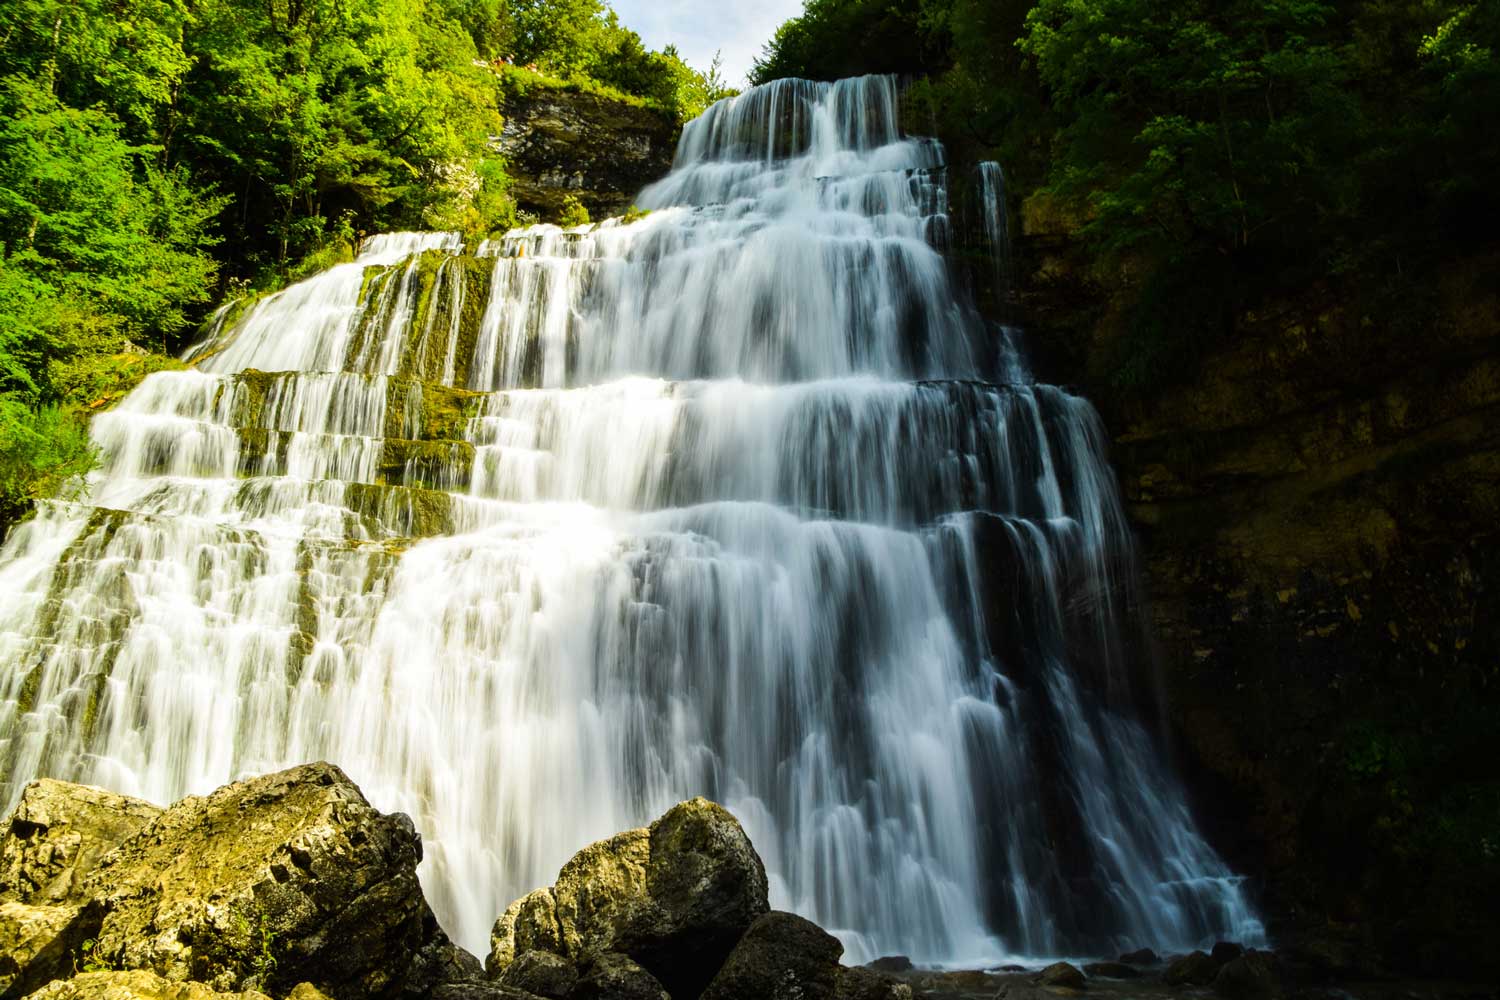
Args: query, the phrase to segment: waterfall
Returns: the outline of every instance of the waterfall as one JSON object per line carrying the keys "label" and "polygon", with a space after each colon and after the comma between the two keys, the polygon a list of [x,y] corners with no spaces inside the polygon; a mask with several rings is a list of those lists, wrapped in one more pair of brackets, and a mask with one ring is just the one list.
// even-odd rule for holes
{"label": "waterfall", "polygon": [[510,900],[549,882],[573,851],[699,793],[722,801],[742,819],[769,868],[774,905],[803,913],[839,934],[853,963],[891,952],[948,964],[1262,937],[1240,883],[1202,838],[1148,728],[1130,539],[1096,415],[1081,398],[1002,372],[994,339],[949,276],[946,165],[940,144],[900,133],[893,81],[877,77],[826,84],[784,80],[717,104],[685,129],[673,173],[641,194],[645,218],[566,230],[538,225],[468,249],[452,234],[394,234],[369,240],[358,259],[219,318],[188,371],[156,374],[92,427],[103,460],[86,503],[44,503],[0,550],[0,799],[9,804],[35,775],[84,780],[160,802],[312,758],[339,763],[382,809],[408,812],[425,839],[424,886],[445,927],[468,948],[484,951],[491,922]]}

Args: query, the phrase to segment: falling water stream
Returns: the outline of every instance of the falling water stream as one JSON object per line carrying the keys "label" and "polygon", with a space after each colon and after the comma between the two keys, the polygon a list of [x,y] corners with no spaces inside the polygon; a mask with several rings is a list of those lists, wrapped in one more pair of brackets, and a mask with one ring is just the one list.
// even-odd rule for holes
{"label": "falling water stream", "polygon": [[1148,729],[1150,684],[1129,637],[1137,626],[1130,541],[1094,411],[1079,397],[1019,378],[952,280],[942,249],[951,240],[942,146],[898,132],[894,82],[874,77],[828,85],[784,80],[720,103],[686,128],[672,174],[640,195],[645,219],[566,231],[539,225],[468,249],[452,234],[393,234],[369,239],[359,258],[249,306],[222,310],[190,370],[156,374],[92,428],[104,461],[86,503],[45,503],[0,551],[0,800],[40,774],[91,782],[160,802],[312,758],[338,762],[380,808],[409,812],[427,843],[422,880],[445,927],[475,951],[507,902],[545,883],[580,845],[640,823],[695,793],[720,799],[742,819],[768,865],[774,905],[799,911],[838,933],[854,962],[897,951],[924,962],[966,963],[1261,936],[1238,880],[1203,841]]}

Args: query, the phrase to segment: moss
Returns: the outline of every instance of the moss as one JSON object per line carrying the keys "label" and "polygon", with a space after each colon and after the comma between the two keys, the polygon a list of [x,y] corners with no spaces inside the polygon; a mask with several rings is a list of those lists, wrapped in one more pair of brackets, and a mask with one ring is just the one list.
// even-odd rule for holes
{"label": "moss", "polygon": [[405,537],[426,538],[451,533],[454,523],[451,494],[438,491],[374,484],[355,483],[348,486],[345,493],[345,504],[360,518],[370,535],[379,538]]}
{"label": "moss", "polygon": [[379,474],[382,483],[441,490],[455,489],[471,479],[475,448],[469,442],[448,440],[422,441],[387,439],[383,445]]}

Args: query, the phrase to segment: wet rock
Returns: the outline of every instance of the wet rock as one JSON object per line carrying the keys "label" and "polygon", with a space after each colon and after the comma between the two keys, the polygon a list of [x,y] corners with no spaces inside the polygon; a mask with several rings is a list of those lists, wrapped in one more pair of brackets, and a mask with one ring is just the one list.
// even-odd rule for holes
{"label": "wet rock", "polygon": [[888,956],[875,959],[865,967],[879,972],[894,973],[906,972],[913,970],[913,964],[907,956]]}
{"label": "wet rock", "polygon": [[702,995],[702,1000],[831,1000],[835,996],[841,971],[838,961],[843,949],[840,943],[810,921],[790,913],[773,911],[758,918],[746,932]]}
{"label": "wet rock", "polygon": [[1085,975],[1081,970],[1067,962],[1057,962],[1043,969],[1036,978],[1037,982],[1043,986],[1082,989],[1086,987]]}
{"label": "wet rock", "polygon": [[1201,951],[1195,951],[1190,954],[1174,959],[1168,965],[1163,976],[1163,981],[1171,986],[1191,985],[1204,986],[1209,985],[1217,974],[1219,968],[1209,955]]}
{"label": "wet rock", "polygon": [[1213,981],[1214,992],[1228,1000],[1277,1000],[1282,994],[1280,979],[1272,956],[1264,952],[1248,951],[1228,961],[1218,972]]}
{"label": "wet rock", "polygon": [[50,904],[72,901],[81,902],[79,886],[101,858],[156,817],[162,810],[146,802],[96,788],[47,779],[31,783],[25,788],[0,837],[0,897],[27,903]]}
{"label": "wet rock", "polygon": [[1103,978],[1126,979],[1137,978],[1141,976],[1141,972],[1132,965],[1121,962],[1100,962],[1084,965],[1084,971],[1090,978]]}
{"label": "wet rock", "polygon": [[503,986],[554,1000],[564,1000],[573,989],[578,977],[578,972],[571,961],[555,954],[537,950],[529,950],[519,955],[499,976],[498,983]]}
{"label": "wet rock", "polygon": [[[218,991],[199,982],[173,982],[147,971],[86,972],[67,980],[55,981],[31,994],[28,1000],[271,1000],[265,994],[252,990],[237,992]],[[303,996],[288,1000],[309,1000]]]}
{"label": "wet rock", "polygon": [[549,887],[537,890],[512,903],[497,921],[491,933],[491,950],[486,963],[486,973],[495,978],[512,962],[518,952],[534,950],[564,954],[561,931],[559,927],[553,890]]}
{"label": "wet rock", "polygon": [[666,991],[658,980],[627,956],[617,953],[602,953],[587,960],[569,1000],[670,1000]]}
{"label": "wet rock", "polygon": [[861,968],[847,968],[842,970],[838,978],[835,993],[835,1000],[911,1000],[913,994],[910,986],[867,965]]}
{"label": "wet rock", "polygon": [[1244,948],[1236,943],[1220,941],[1213,945],[1210,956],[1217,965],[1223,965],[1238,958],[1244,954]]}
{"label": "wet rock", "polygon": [[172,980],[197,980],[223,992],[253,986],[280,994],[305,981],[339,1000],[425,994],[434,984],[479,974],[478,962],[448,942],[423,898],[415,873],[422,847],[409,818],[378,813],[340,770],[322,762],[227,786],[206,797],[191,797],[174,804],[98,863],[81,887],[105,910],[92,955],[108,967],[150,970]]}
{"label": "wet rock", "polygon": [[1144,948],[1121,955],[1118,962],[1131,965],[1154,965],[1160,963],[1160,958],[1152,949]]}
{"label": "wet rock", "polygon": [[442,984],[436,987],[427,995],[426,1000],[541,1000],[532,994],[501,985],[494,982],[470,980],[462,982]]}

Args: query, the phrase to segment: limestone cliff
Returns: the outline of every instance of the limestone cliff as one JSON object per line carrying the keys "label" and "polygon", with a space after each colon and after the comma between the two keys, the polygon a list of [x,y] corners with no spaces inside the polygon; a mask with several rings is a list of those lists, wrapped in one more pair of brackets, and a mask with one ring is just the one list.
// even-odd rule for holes
{"label": "limestone cliff", "polygon": [[558,88],[534,87],[524,93],[507,94],[504,104],[505,126],[498,142],[513,183],[511,190],[521,208],[548,220],[555,219],[567,196],[574,196],[596,219],[625,212],[639,189],[665,175],[671,166],[679,131],[679,125],[663,112],[601,95]]}
{"label": "limestone cliff", "polygon": [[1415,293],[1369,295],[1369,284],[1327,282],[1270,298],[1257,312],[1236,316],[1231,336],[1202,346],[1189,375],[1146,393],[1124,391],[1115,375],[1129,275],[1090,276],[1062,227],[1035,216],[1017,255],[1030,345],[1047,378],[1077,384],[1102,410],[1112,435],[1116,467],[1142,546],[1168,707],[1200,809],[1237,866],[1257,878],[1277,935],[1332,968],[1378,964],[1421,971],[1488,968],[1486,908],[1500,885],[1500,790],[1492,771],[1500,749],[1495,723],[1500,641],[1500,253],[1469,255],[1408,284]]}

